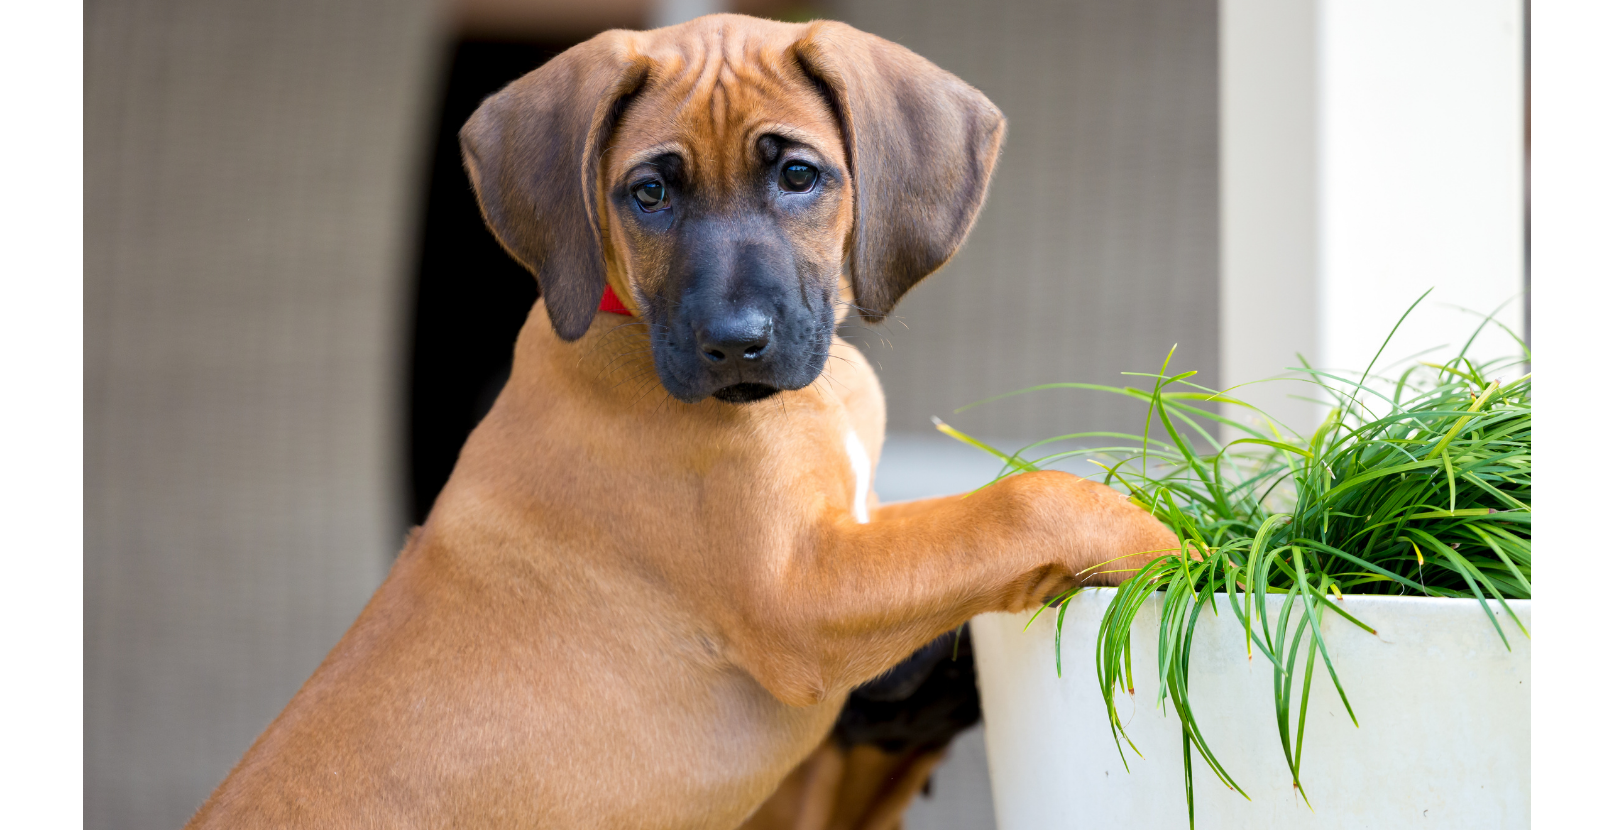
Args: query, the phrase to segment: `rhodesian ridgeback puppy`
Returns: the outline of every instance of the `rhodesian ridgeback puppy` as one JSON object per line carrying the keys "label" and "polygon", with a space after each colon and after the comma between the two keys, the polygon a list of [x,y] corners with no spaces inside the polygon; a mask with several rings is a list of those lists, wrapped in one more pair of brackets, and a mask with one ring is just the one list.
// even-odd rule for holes
{"label": "rhodesian ridgeback puppy", "polygon": [[[466,444],[447,487],[353,627],[192,820],[190,827],[410,827],[733,828],[744,822],[825,739],[850,691],[978,613],[1028,608],[1086,579],[1099,562],[1175,548],[1167,528],[1107,487],[1057,471],[1018,475],[970,495],[878,506],[870,484],[884,434],[884,400],[875,374],[834,329],[851,303],[868,322],[883,318],[907,290],[951,258],[977,217],[1004,135],[1004,117],[981,93],[904,48],[838,23],[787,24],[723,14],[652,32],[610,31],[570,50],[486,100],[461,132],[465,161],[486,220],[506,249],[538,277],[542,297],[519,336],[509,384]],[[607,291],[619,312],[597,312]]]}

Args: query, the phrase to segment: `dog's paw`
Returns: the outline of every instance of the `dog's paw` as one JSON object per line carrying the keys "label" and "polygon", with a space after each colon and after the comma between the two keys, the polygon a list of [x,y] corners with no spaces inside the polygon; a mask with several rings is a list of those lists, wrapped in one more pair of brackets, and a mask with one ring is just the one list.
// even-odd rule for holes
{"label": "dog's paw", "polygon": [[1116,585],[1157,557],[1180,550],[1179,540],[1168,527],[1122,493],[1100,483],[1062,472],[1044,471],[1017,476],[1017,494],[1027,505],[1023,514],[1030,530],[1055,541],[1057,564],[1063,567],[1069,581],[1080,584]]}

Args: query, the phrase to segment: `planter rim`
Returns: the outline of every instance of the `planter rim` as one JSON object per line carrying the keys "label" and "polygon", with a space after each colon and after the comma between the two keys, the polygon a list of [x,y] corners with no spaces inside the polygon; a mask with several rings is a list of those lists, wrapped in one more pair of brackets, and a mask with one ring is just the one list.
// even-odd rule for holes
{"label": "planter rim", "polygon": [[[1410,595],[1347,594],[1340,598],[1333,598],[1337,603],[1409,604],[1423,606],[1433,605],[1437,606],[1466,604],[1475,607],[1480,607],[1477,598],[1433,597]],[[1081,593],[1112,594],[1119,590],[1114,587],[1093,586],[1082,589]],[[1509,599],[1503,600],[1514,608],[1532,605],[1533,599]],[[1486,595],[1485,600],[1491,609],[1498,608],[1501,601]],[[1273,592],[1266,595],[1269,601],[1275,598],[1282,599],[1286,594]],[[1226,602],[1228,594],[1224,592],[1219,592],[1212,595]],[[1156,591],[1151,594],[1151,598],[1165,595],[1166,591]],[[1240,592],[1235,596],[1243,596],[1245,592]]]}

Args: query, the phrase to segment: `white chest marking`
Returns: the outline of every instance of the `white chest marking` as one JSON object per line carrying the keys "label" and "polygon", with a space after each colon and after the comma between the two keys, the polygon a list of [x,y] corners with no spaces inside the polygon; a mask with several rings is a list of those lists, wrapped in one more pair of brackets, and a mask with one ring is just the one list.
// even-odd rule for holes
{"label": "white chest marking", "polygon": [[845,447],[855,479],[853,514],[859,523],[868,523],[870,518],[868,511],[867,503],[871,480],[871,461],[865,448],[854,429],[847,429],[845,437]]}

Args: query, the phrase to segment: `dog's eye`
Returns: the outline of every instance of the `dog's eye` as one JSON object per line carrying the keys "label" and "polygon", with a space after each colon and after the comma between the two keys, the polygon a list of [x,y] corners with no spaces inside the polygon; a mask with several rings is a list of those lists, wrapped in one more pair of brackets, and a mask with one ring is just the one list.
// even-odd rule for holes
{"label": "dog's eye", "polygon": [[634,187],[633,194],[640,207],[646,211],[655,211],[665,208],[670,204],[664,184],[658,180],[651,180]]}
{"label": "dog's eye", "polygon": [[789,163],[783,169],[779,178],[781,187],[787,191],[799,193],[808,191],[813,187],[818,175],[817,169],[811,165],[800,163]]}

